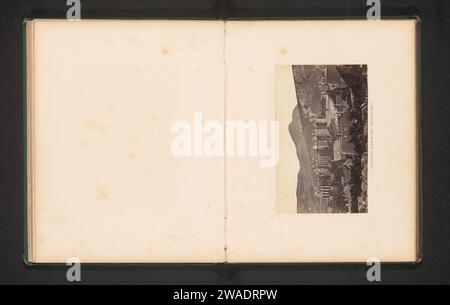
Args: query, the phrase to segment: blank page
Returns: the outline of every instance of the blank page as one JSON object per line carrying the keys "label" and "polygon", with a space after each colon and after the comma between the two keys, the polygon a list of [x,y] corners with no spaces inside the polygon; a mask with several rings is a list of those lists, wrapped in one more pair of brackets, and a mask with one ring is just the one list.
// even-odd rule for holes
{"label": "blank page", "polygon": [[205,120],[222,120],[224,112],[223,22],[197,21],[83,21],[78,22],[43,20],[28,22],[28,30],[33,36],[32,78],[34,89],[32,98],[34,121],[32,128],[34,143],[33,152],[34,160],[33,169],[34,181],[33,224],[30,239],[34,249],[29,261],[41,263],[65,263],[68,258],[77,257],[84,263],[96,263],[224,262],[224,248],[224,159],[219,158],[174,157],[170,150],[175,135],[170,132],[175,121],[191,122],[195,111],[201,112]]}

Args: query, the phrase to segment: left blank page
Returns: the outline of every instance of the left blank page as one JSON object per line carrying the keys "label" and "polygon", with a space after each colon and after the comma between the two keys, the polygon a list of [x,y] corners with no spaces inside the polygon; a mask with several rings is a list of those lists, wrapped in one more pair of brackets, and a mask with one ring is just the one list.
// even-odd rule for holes
{"label": "left blank page", "polygon": [[32,127],[34,138],[34,223],[33,232],[34,254],[30,261],[40,263],[65,263],[68,258],[76,257],[85,263],[148,263],[221,262],[225,260],[224,243],[224,159],[219,158],[174,157],[170,150],[175,135],[170,132],[175,121],[192,121],[194,111],[201,112],[205,120],[223,121],[224,109],[223,21],[82,21],[76,22],[45,20],[37,20],[33,22],[34,52],[33,72],[34,88],[34,123]]}

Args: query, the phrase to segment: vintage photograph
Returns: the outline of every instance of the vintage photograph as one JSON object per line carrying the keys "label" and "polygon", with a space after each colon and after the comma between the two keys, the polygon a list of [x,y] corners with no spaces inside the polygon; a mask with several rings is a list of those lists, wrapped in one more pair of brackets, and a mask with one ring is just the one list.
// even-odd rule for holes
{"label": "vintage photograph", "polygon": [[300,167],[297,178],[296,196],[297,200],[297,213],[368,213],[368,207],[368,98],[367,65],[317,65],[311,66],[293,65],[292,71],[297,103],[292,113],[292,120],[289,125],[289,133],[294,143]]}

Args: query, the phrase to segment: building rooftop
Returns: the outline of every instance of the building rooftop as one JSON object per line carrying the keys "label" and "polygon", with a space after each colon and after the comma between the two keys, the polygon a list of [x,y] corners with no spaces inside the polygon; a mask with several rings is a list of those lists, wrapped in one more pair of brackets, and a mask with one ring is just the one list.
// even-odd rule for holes
{"label": "building rooftop", "polygon": [[340,75],[335,66],[329,65],[331,66],[327,66],[327,82],[331,84],[340,84]]}

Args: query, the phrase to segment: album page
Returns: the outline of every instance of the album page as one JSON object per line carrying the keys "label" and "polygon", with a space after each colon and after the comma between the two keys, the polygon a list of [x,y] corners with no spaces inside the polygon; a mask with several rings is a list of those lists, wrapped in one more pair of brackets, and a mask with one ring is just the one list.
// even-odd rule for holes
{"label": "album page", "polygon": [[224,155],[203,159],[202,132],[194,125],[207,121],[224,122],[224,25],[222,21],[106,21],[81,20],[77,21],[35,20],[27,22],[28,114],[28,245],[29,251],[28,260],[32,263],[65,263],[71,257],[77,258],[83,263],[204,263],[225,261],[224,198]]}
{"label": "album page", "polygon": [[380,21],[365,21],[231,21],[226,23],[227,100],[226,105],[226,121],[246,123],[246,153],[228,158],[226,170],[227,236],[228,261],[234,263],[327,263],[364,262],[373,257],[385,262],[414,262],[418,261],[418,144],[416,20]]}

